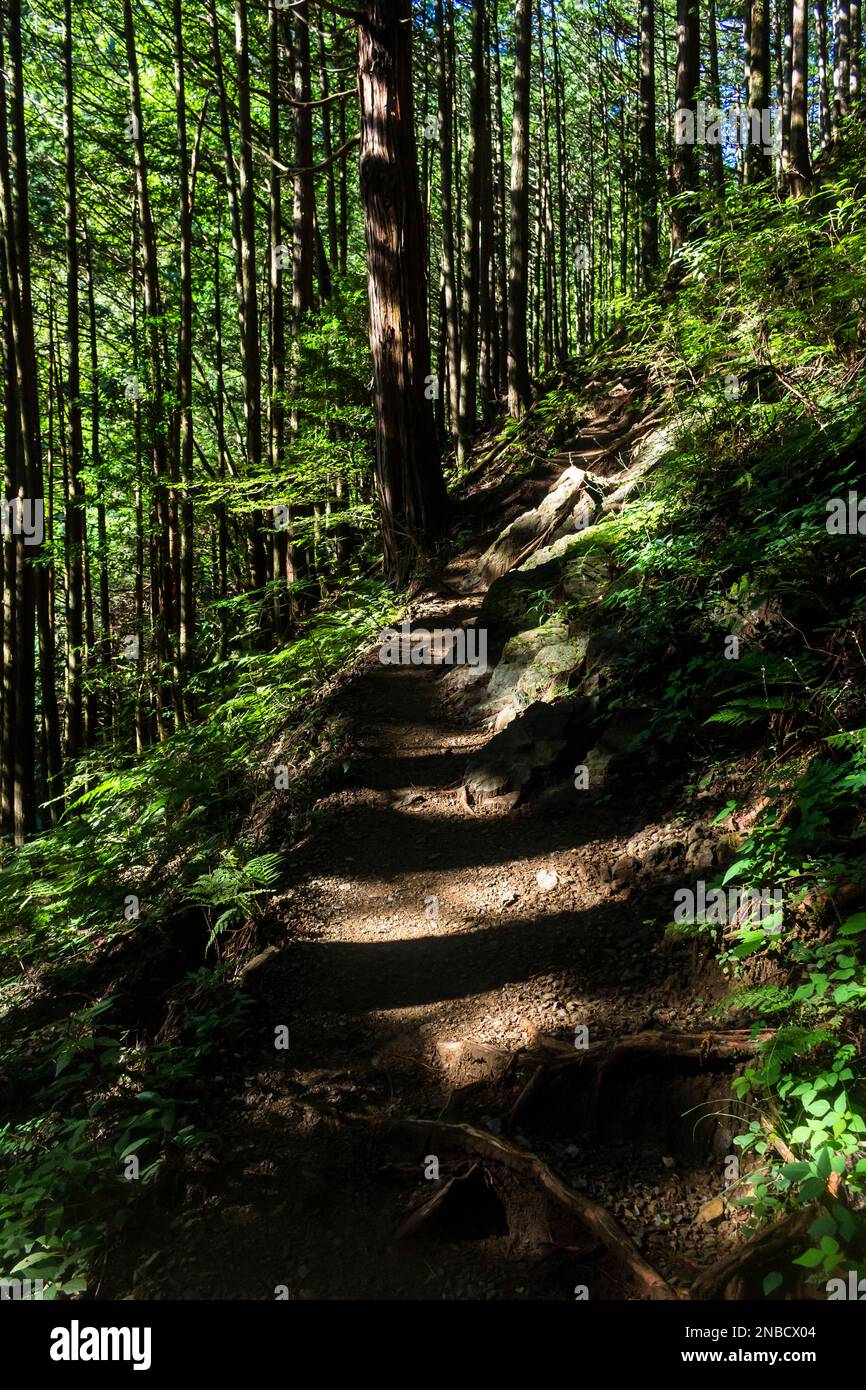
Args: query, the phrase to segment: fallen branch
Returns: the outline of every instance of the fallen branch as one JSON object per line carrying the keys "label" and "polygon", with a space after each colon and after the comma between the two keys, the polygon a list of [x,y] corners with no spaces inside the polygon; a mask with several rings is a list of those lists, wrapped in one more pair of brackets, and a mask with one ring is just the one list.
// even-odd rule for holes
{"label": "fallen branch", "polygon": [[464,1123],[458,1124],[435,1120],[396,1120],[386,1125],[389,1131],[426,1142],[433,1139],[479,1154],[531,1175],[539,1182],[561,1207],[592,1232],[617,1259],[626,1266],[634,1280],[648,1297],[655,1300],[674,1300],[678,1296],[657,1271],[645,1261],[634,1242],[603,1207],[569,1187],[536,1154],[492,1133]]}

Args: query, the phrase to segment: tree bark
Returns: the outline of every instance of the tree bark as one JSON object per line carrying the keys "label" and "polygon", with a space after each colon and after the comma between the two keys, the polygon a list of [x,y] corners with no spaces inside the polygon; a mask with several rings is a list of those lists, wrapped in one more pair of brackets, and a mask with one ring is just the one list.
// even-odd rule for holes
{"label": "tree bark", "polygon": [[431,401],[427,392],[430,362],[426,307],[427,288],[413,112],[411,40],[411,0],[366,0],[359,23],[360,182],[368,260],[369,321],[376,423],[376,476],[382,526],[385,573],[401,585],[413,570],[424,543],[442,528],[446,498]]}
{"label": "tree bark", "polygon": [[657,269],[659,256],[657,196],[656,110],[655,75],[655,25],[654,0],[641,0],[640,13],[639,150],[638,181],[638,194],[641,216],[641,269],[643,286],[649,286]]}
{"label": "tree bark", "polygon": [[82,751],[84,740],[83,681],[84,659],[84,585],[85,507],[83,476],[83,441],[81,399],[80,352],[79,258],[71,16],[71,0],[65,0],[63,45],[64,67],[65,238],[66,242],[66,339],[68,492],[65,500],[64,543],[66,570],[66,645],[65,744],[67,756],[74,758]]}
{"label": "tree bark", "polygon": [[787,173],[790,190],[794,197],[801,196],[808,188],[811,181],[811,168],[808,138],[807,86],[808,76],[808,0],[793,0],[792,35],[792,66],[789,159]]}
{"label": "tree bark", "polygon": [[478,320],[481,271],[480,254],[481,192],[483,175],[484,83],[485,0],[475,0],[473,12],[470,107],[467,152],[467,182],[463,213],[463,232],[462,259],[463,269],[457,459],[459,468],[465,466],[468,440],[475,430],[477,410]]}
{"label": "tree bark", "polygon": [[187,717],[191,714],[190,696],[186,686],[193,660],[195,640],[194,534],[193,496],[192,339],[192,202],[187,134],[182,0],[173,0],[174,65],[177,129],[180,253],[180,308],[178,332],[176,389],[177,401],[177,445],[179,497],[179,547],[178,652],[182,676],[181,707]]}
{"label": "tree bark", "polygon": [[768,131],[768,114],[770,110],[770,24],[769,0],[751,0],[750,55],[748,98],[749,129],[746,156],[746,182],[752,184],[761,181],[769,176],[771,169],[771,153],[764,138]]}
{"label": "tree bark", "polygon": [[513,93],[510,202],[510,226],[511,230],[508,317],[508,409],[513,417],[520,418],[532,400],[527,355],[527,319],[529,276],[529,147],[532,16],[531,0],[517,0],[515,15],[515,59]]}
{"label": "tree bark", "polygon": [[675,86],[676,134],[671,184],[674,197],[678,200],[671,209],[671,244],[674,252],[690,238],[695,215],[694,196],[698,186],[698,173],[694,142],[695,138],[696,91],[699,79],[700,53],[699,14],[699,0],[677,0],[677,56]]}
{"label": "tree bark", "polygon": [[822,151],[828,147],[832,137],[832,127],[829,94],[828,67],[827,6],[827,0],[816,0],[814,9],[817,56],[820,147]]}

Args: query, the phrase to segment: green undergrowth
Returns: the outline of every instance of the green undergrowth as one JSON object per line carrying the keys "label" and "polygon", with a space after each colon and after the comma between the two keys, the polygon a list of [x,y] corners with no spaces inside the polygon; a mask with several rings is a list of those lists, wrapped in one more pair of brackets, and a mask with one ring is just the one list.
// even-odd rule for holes
{"label": "green undergrowth", "polygon": [[107,1243],[170,1177],[172,1154],[211,1143],[205,1101],[243,1029],[247,1000],[238,987],[238,961],[255,946],[256,928],[280,874],[280,849],[266,843],[269,803],[285,803],[290,811],[275,818],[282,831],[300,825],[313,792],[344,766],[340,730],[318,695],[397,612],[397,600],[379,581],[359,581],[307,621],[300,634],[275,653],[239,652],[209,671],[197,721],[119,765],[94,757],[80,767],[62,823],[6,856],[0,868],[0,1067],[4,1120],[0,1130],[0,1278],[37,1281],[33,1287],[45,1298],[97,1289]]}
{"label": "green undergrowth", "polygon": [[[853,129],[844,157],[816,196],[794,204],[754,190],[732,193],[726,210],[708,215],[704,236],[686,250],[676,295],[668,285],[624,312],[618,331],[580,368],[575,389],[561,392],[569,424],[580,414],[580,384],[638,373],[678,425],[673,440],[622,511],[595,524],[581,541],[581,553],[603,554],[611,566],[594,599],[567,600],[554,587],[539,594],[537,621],[552,613],[618,634],[623,641],[596,690],[605,718],[636,707],[649,711],[648,749],[658,765],[683,768],[683,818],[700,818],[695,792],[710,788],[718,816],[740,844],[733,862],[706,887],[782,893],[782,919],[705,922],[698,928],[730,979],[730,994],[717,1011],[768,1036],[734,1088],[750,1119],[736,1144],[748,1158],[732,1198],[749,1206],[756,1221],[801,1204],[818,1203],[809,1246],[798,1257],[801,1273],[819,1283],[866,1264],[866,1029],[866,429],[866,202],[863,198],[866,134]],[[767,1277],[767,1295],[791,1278],[789,1269]],[[535,416],[556,417],[553,392]]]}

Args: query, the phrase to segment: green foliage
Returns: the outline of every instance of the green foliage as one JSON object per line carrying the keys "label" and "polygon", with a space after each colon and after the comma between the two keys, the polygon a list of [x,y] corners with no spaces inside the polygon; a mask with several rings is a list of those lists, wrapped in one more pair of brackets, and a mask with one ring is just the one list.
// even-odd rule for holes
{"label": "green foliage", "polygon": [[[218,865],[213,871],[200,875],[191,885],[187,893],[188,901],[205,909],[210,929],[208,945],[212,944],[218,935],[230,925],[238,925],[255,912],[258,896],[275,886],[281,856],[273,853],[257,856],[241,864],[235,850],[221,850]],[[219,909],[219,915],[214,918],[214,912]]]}
{"label": "green foliage", "polygon": [[[116,939],[136,937],[142,954],[159,935],[160,926],[191,907],[203,913],[209,927],[205,951],[230,928],[261,919],[264,898],[277,884],[281,856],[256,847],[244,822],[256,797],[273,794],[274,749],[282,739],[302,738],[305,759],[292,774],[298,796],[311,776],[326,774],[330,753],[319,752],[316,693],[396,615],[399,600],[376,581],[353,582],[279,651],[238,654],[199,677],[200,719],[126,761],[92,755],[70,788],[70,807],[61,824],[6,855],[0,868],[0,1037],[0,1069],[11,1091],[13,1118],[0,1129],[0,1277],[23,1275],[45,1281],[44,1297],[90,1289],[109,1240],[123,1227],[174,1156],[209,1139],[198,1123],[200,1095],[210,1064],[237,1037],[249,1002],[232,978],[233,967],[199,965],[172,993],[171,1042],[124,1023],[125,1001],[117,994],[97,994],[92,1004],[69,1015],[63,1010],[62,971],[85,972]],[[16,1006],[25,1003],[62,1010],[37,1030],[19,1028]],[[126,920],[123,907],[129,893],[140,899],[140,917]],[[137,1180],[123,1176],[127,1158],[140,1163]]]}

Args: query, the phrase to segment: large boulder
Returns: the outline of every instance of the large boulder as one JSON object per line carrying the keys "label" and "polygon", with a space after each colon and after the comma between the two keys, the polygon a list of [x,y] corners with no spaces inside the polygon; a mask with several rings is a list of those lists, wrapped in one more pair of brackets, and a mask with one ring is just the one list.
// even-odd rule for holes
{"label": "large boulder", "polygon": [[553,704],[535,702],[520,713],[488,742],[468,763],[464,783],[467,793],[476,804],[492,801],[514,805],[532,784],[542,781],[569,749],[577,757],[583,752],[589,737],[588,729],[594,710],[593,701],[580,697],[570,697]]}
{"label": "large boulder", "polygon": [[580,668],[584,660],[588,642],[588,634],[573,634],[562,619],[553,616],[540,626],[516,635],[507,642],[486,691],[486,698],[479,711],[480,717],[497,720],[501,725],[537,700],[550,701],[567,689],[571,675]]}
{"label": "large boulder", "polygon": [[477,625],[486,628],[488,635],[488,653],[497,658],[508,638],[537,627],[552,597],[564,598],[579,606],[582,613],[596,607],[614,572],[608,556],[609,546],[602,527],[566,534],[538,550],[519,566],[494,581],[485,595]]}
{"label": "large boulder", "polygon": [[584,759],[587,768],[589,788],[594,791],[601,790],[612,776],[643,771],[645,764],[650,712],[645,710],[635,710],[624,713],[607,725]]}

